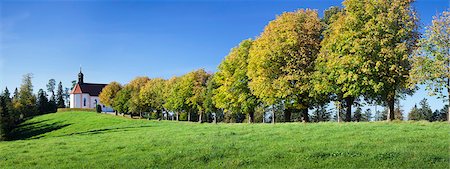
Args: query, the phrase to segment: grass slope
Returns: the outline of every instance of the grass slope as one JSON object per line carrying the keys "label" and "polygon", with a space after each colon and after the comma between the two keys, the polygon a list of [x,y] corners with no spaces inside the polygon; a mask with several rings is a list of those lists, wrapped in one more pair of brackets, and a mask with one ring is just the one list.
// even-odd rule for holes
{"label": "grass slope", "polygon": [[429,123],[425,122],[409,123],[346,123],[342,124],[332,123],[306,124],[297,123],[283,124],[203,124],[183,122],[136,120],[127,119],[109,115],[86,112],[63,112],[39,116],[27,121],[15,132],[15,141],[0,142],[0,168],[141,168],[236,168],[240,167],[247,168],[449,168],[449,130],[449,125],[445,123]]}

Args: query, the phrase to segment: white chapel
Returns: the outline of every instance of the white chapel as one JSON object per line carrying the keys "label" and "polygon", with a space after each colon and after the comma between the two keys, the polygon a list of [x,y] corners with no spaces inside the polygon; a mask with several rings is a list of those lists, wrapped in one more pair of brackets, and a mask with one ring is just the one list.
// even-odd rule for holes
{"label": "white chapel", "polygon": [[100,102],[99,95],[102,90],[107,84],[85,83],[84,82],[84,76],[80,68],[80,71],[78,75],[78,81],[74,88],[73,89],[70,94],[70,108],[88,108],[95,109],[97,105],[101,105],[103,113],[104,112],[112,112],[113,108],[107,107]]}

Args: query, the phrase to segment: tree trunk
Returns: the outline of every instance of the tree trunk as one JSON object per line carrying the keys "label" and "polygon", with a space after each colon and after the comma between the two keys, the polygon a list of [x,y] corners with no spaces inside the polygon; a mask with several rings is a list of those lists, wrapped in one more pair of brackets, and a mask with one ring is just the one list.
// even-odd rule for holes
{"label": "tree trunk", "polygon": [[217,112],[215,112],[214,115],[214,123],[218,124],[217,123]]}
{"label": "tree trunk", "polygon": [[118,116],[118,112],[116,111],[115,110],[115,115]]}
{"label": "tree trunk", "polygon": [[179,121],[179,112],[176,112],[176,121]]}
{"label": "tree trunk", "polygon": [[337,107],[338,112],[337,113],[337,122],[340,123],[342,121],[341,116],[341,108],[342,106],[341,101],[339,101]]}
{"label": "tree trunk", "polygon": [[188,113],[188,116],[187,119],[188,117],[187,121],[190,121],[190,110]]}
{"label": "tree trunk", "polygon": [[388,98],[387,101],[388,108],[387,119],[388,122],[392,121],[394,118],[394,104],[395,100],[393,96],[392,98]]}
{"label": "tree trunk", "polygon": [[200,111],[199,116],[198,122],[201,123],[202,123],[202,114],[204,113],[201,112]]}
{"label": "tree trunk", "polygon": [[302,122],[305,123],[309,122],[308,108],[304,108],[301,110],[302,116]]}
{"label": "tree trunk", "polygon": [[291,119],[292,109],[288,108],[290,109],[286,109],[285,112],[285,114],[284,119],[285,117],[284,121],[287,122],[291,122]]}
{"label": "tree trunk", "polygon": [[274,106],[272,106],[272,124],[276,123],[275,122],[275,113]]}
{"label": "tree trunk", "polygon": [[350,122],[352,121],[352,109],[353,101],[356,100],[352,97],[349,97],[345,98],[345,100],[347,108],[345,115],[345,121]]}

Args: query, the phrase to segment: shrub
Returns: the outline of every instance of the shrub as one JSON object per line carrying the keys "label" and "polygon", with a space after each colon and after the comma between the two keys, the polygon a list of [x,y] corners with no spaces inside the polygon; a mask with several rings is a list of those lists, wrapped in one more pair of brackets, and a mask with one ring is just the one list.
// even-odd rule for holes
{"label": "shrub", "polygon": [[97,105],[96,107],[96,111],[97,113],[101,113],[102,112],[102,108],[101,105]]}

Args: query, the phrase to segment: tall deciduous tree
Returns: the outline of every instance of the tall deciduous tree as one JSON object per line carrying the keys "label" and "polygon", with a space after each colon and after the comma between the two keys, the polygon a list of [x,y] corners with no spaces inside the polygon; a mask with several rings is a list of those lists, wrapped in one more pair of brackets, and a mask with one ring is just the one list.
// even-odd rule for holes
{"label": "tall deciduous tree", "polygon": [[137,77],[134,79],[128,84],[127,85],[131,91],[130,95],[131,97],[128,104],[129,108],[129,111],[132,113],[139,114],[140,117],[143,117],[143,111],[147,111],[149,110],[145,110],[144,102],[140,99],[139,94],[142,88],[150,79],[147,77]]}
{"label": "tall deciduous tree", "polygon": [[[110,83],[104,87],[99,95],[100,102],[104,104],[106,106],[113,107],[114,105],[114,99],[117,95],[118,93],[122,88],[122,87],[119,83],[114,81]],[[118,111],[116,110],[115,111],[117,116]]]}
{"label": "tall deciduous tree", "polygon": [[112,106],[115,111],[121,113],[125,114],[130,112],[129,109],[129,101],[131,98],[131,89],[129,86],[125,86],[117,93],[113,100],[113,102]]}
{"label": "tall deciduous tree", "polygon": [[[316,11],[308,9],[284,13],[268,24],[265,28],[264,32],[254,42],[250,50],[248,67],[249,85],[253,93],[265,103],[269,105],[284,103],[286,108],[291,108],[302,109],[303,121],[309,121],[308,114],[311,99],[309,97],[312,87],[310,83],[311,75],[314,70],[314,62],[319,52],[320,46],[322,25]],[[275,117],[273,110],[272,117]]]}
{"label": "tall deciduous tree", "polygon": [[[413,58],[413,68],[411,74],[412,83],[426,84],[427,90],[429,90],[431,95],[439,94],[439,97],[446,98],[450,102],[450,12],[447,10],[440,15],[433,17],[432,25],[427,28],[425,35],[419,42],[419,47],[416,54]],[[450,123],[450,117],[448,114],[448,120]],[[447,112],[450,113],[450,106]]]}
{"label": "tall deciduous tree", "polygon": [[178,122],[179,118],[179,113],[185,109],[186,105],[184,99],[187,98],[187,94],[182,89],[181,81],[181,77],[174,77],[166,81],[165,94],[165,98],[166,102],[164,104],[164,108],[174,113],[175,113],[175,118]]}
{"label": "tall deciduous tree", "polygon": [[253,122],[254,113],[257,102],[256,96],[253,95],[248,85],[249,79],[247,75],[248,65],[248,58],[250,49],[252,44],[252,40],[248,39],[243,41],[236,47],[232,49],[228,56],[226,56],[225,60],[219,65],[218,70],[214,77],[214,81],[218,86],[214,93],[213,99],[217,107],[224,109],[225,112],[241,112],[248,115],[248,121],[249,123]]}
{"label": "tall deciduous tree", "polygon": [[388,120],[394,119],[394,103],[396,91],[406,87],[406,83],[410,68],[408,58],[412,52],[418,35],[417,28],[417,19],[411,5],[412,1],[396,0],[382,0],[378,1],[364,0],[347,0],[343,3],[345,7],[343,12],[339,13],[339,17],[333,22],[327,31],[323,40],[321,53],[318,59],[318,74],[317,79],[321,79],[316,87],[319,90],[333,93],[337,96],[338,100],[342,99],[346,101],[347,110],[346,114],[347,118],[351,116],[351,107],[355,99],[363,94],[370,98],[377,98],[386,102],[389,108],[388,115]]}
{"label": "tall deciduous tree", "polygon": [[165,97],[164,99],[165,85],[166,83],[164,79],[158,78],[154,78],[156,79],[150,79],[143,87],[140,92],[140,96],[139,96],[141,100],[147,108],[148,109],[153,112],[155,110],[157,114],[157,118],[160,118],[164,109],[163,104],[164,106]]}

